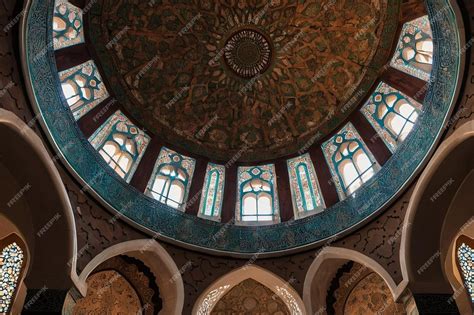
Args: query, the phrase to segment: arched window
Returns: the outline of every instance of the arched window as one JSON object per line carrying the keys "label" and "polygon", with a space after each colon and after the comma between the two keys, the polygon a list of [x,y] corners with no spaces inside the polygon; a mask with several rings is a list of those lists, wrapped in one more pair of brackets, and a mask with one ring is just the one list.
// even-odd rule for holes
{"label": "arched window", "polygon": [[404,25],[402,31],[396,51],[391,62],[391,66],[399,70],[426,81],[430,78],[432,66],[433,50],[433,38],[430,23],[428,16],[425,16],[409,22]]}
{"label": "arched window", "polygon": [[147,186],[146,194],[155,199],[174,208],[184,210],[184,204],[187,199],[195,165],[195,160],[181,155],[167,148],[162,148],[154,169],[153,174]]}
{"label": "arched window", "polygon": [[207,167],[202,194],[200,206],[199,216],[206,218],[219,221],[220,217],[223,199],[225,178],[225,166],[209,163]]}
{"label": "arched window", "polygon": [[59,73],[63,94],[76,120],[77,120],[84,115],[98,104],[109,96],[107,91],[96,66],[93,61],[88,61],[84,63]]}
{"label": "arched window", "polygon": [[305,154],[298,157],[287,161],[292,198],[295,217],[302,217],[308,214],[322,211],[324,207],[324,203],[321,195],[316,173],[309,154]]}
{"label": "arched window", "polygon": [[25,268],[25,254],[22,248],[23,244],[19,238],[15,235],[12,235],[0,241],[0,297],[0,314],[9,313],[11,308]]}
{"label": "arched window", "polygon": [[421,112],[422,108],[420,104],[405,95],[382,82],[381,82],[375,91],[361,110],[364,115],[376,130],[392,152],[394,152],[400,143],[404,141],[413,128]]}
{"label": "arched window", "polygon": [[474,304],[474,241],[466,236],[461,236],[457,241],[456,251],[457,263],[459,267],[461,276],[462,276],[466,289],[470,297],[472,303]]}
{"label": "arched window", "polygon": [[70,4],[67,0],[56,0],[53,19],[53,37],[54,49],[56,50],[78,44],[84,42],[83,21],[82,10]]}
{"label": "arched window", "polygon": [[239,212],[237,216],[240,222],[276,222],[279,220],[278,213],[278,204],[275,173],[273,164],[253,167],[238,167],[238,181],[239,197],[237,203],[237,208]]}
{"label": "arched window", "polygon": [[370,153],[352,124],[348,123],[345,127],[334,136],[330,140],[323,144],[323,149],[327,161],[330,167],[340,198],[343,199],[357,190],[363,183],[368,181],[375,173],[379,168],[375,159]]}
{"label": "arched window", "polygon": [[109,166],[121,177],[128,181],[130,180],[150,140],[148,136],[134,125],[119,111],[117,111],[91,136],[89,140]]}

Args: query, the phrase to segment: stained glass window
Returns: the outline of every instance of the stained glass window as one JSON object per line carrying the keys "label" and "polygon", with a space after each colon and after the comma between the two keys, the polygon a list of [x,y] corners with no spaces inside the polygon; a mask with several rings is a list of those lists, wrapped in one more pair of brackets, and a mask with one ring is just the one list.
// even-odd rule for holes
{"label": "stained glass window", "polygon": [[307,214],[323,211],[324,207],[324,203],[321,197],[320,189],[315,170],[309,154],[305,154],[287,161],[292,199],[295,216],[296,218],[305,216]]}
{"label": "stained glass window", "polygon": [[411,75],[426,81],[430,78],[432,68],[433,48],[433,37],[429,19],[427,15],[406,23],[403,27],[396,51],[391,62],[392,67]]}
{"label": "stained glass window", "polygon": [[413,128],[421,112],[422,108],[421,104],[410,98],[397,90],[382,82],[381,82],[375,91],[366,103],[361,110],[364,115],[369,121],[392,152],[394,152],[400,143],[404,141]]}
{"label": "stained glass window", "polygon": [[220,217],[223,199],[225,178],[225,166],[209,163],[207,166],[205,179],[204,180],[204,186],[202,192],[200,207],[199,216],[219,221]]}
{"label": "stained glass window", "polygon": [[277,193],[276,180],[274,165],[263,165],[252,167],[238,167],[238,195],[236,208],[238,212],[236,216],[239,222],[275,222],[279,221],[279,209]]}
{"label": "stained glass window", "polygon": [[141,159],[150,139],[143,131],[138,128],[125,117],[120,111],[116,111],[89,139],[90,142],[112,169],[122,178],[129,182],[138,164]]}
{"label": "stained glass window", "polygon": [[93,61],[89,61],[59,73],[63,94],[76,120],[81,117],[109,96],[109,95],[103,82],[96,66]]}
{"label": "stained glass window", "polygon": [[195,160],[191,158],[181,155],[167,148],[163,147],[161,150],[153,171],[152,176],[147,186],[146,194],[151,197],[165,204],[177,209],[184,210],[184,205],[187,200],[195,166]]}
{"label": "stained glass window", "polygon": [[465,283],[465,286],[470,296],[472,303],[474,303],[474,249],[464,242],[463,242],[458,246],[457,253],[458,263],[460,267],[462,276]]}
{"label": "stained glass window", "polygon": [[349,123],[329,140],[323,144],[322,148],[327,162],[330,168],[339,196],[341,200],[354,192],[365,182],[366,182],[375,174],[379,167],[375,159],[368,149],[360,136],[352,124]]}
{"label": "stained glass window", "polygon": [[72,5],[66,0],[56,0],[55,4],[53,20],[53,41],[55,50],[74,45],[84,42],[83,21],[82,10]]}
{"label": "stained glass window", "polygon": [[24,255],[22,250],[16,242],[13,242],[5,247],[0,254],[0,313],[8,313],[10,307],[16,290],[23,265]]}

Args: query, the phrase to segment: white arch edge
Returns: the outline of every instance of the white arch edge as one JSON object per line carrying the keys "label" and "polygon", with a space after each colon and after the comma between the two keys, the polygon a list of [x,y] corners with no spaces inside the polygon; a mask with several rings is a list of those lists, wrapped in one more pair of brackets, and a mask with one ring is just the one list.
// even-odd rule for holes
{"label": "white arch edge", "polygon": [[59,173],[41,139],[30,127],[17,116],[13,112],[0,108],[0,123],[13,131],[21,138],[29,144],[32,149],[37,153],[48,172],[54,185],[51,189],[55,189],[61,201],[61,205],[64,210],[64,215],[69,228],[69,237],[72,242],[72,249],[70,255],[71,258],[70,263],[70,276],[72,281],[76,286],[79,282],[79,279],[76,268],[77,264],[77,236],[74,216],[69,198]]}
{"label": "white arch edge", "polygon": [[[252,279],[260,283],[272,291],[284,301],[287,299],[281,293],[277,291],[277,286],[285,288],[295,300],[295,302],[301,310],[303,315],[309,314],[306,309],[302,299],[295,289],[291,286],[290,282],[286,282],[281,278],[268,270],[252,264],[249,264],[232,271],[220,277],[205,289],[196,300],[191,313],[194,315],[198,314],[199,307],[203,302],[210,292],[220,287],[227,285],[230,286],[222,293],[221,297],[241,282],[248,279]],[[211,307],[211,311],[214,307],[215,303]]]}
{"label": "white arch edge", "polygon": [[461,126],[441,144],[421,175],[415,187],[409,202],[405,218],[403,224],[400,249],[400,262],[403,281],[408,284],[410,280],[408,269],[408,247],[412,240],[412,227],[416,213],[422,198],[432,178],[438,171],[441,163],[460,145],[469,139],[474,137],[474,120],[471,120]]}
{"label": "white arch edge", "polygon": [[316,275],[326,261],[339,259],[357,262],[362,265],[368,267],[380,276],[386,283],[391,293],[394,300],[397,301],[402,294],[406,287],[406,284],[403,280],[398,286],[388,272],[378,263],[371,258],[357,251],[344,248],[327,246],[323,248],[310,266],[306,274],[303,287],[303,299],[306,309],[309,314],[313,314],[311,302],[311,285]]}
{"label": "white arch edge", "polygon": [[[116,256],[129,254],[130,256],[135,257],[133,253],[150,253],[154,255],[153,259],[162,263],[172,277],[173,282],[169,282],[175,285],[173,292],[175,295],[175,307],[169,310],[177,315],[181,314],[184,306],[184,286],[180,271],[172,258],[163,246],[153,239],[138,239],[119,243],[107,248],[97,255],[88,263],[79,276],[79,282],[77,288],[82,295],[86,297],[87,291],[87,285],[86,280],[90,275],[99,265],[107,260]],[[161,275],[151,268],[148,263],[137,257],[151,270],[157,278]],[[163,299],[163,311],[168,309],[169,307],[170,300]],[[161,291],[164,288],[159,287]]]}

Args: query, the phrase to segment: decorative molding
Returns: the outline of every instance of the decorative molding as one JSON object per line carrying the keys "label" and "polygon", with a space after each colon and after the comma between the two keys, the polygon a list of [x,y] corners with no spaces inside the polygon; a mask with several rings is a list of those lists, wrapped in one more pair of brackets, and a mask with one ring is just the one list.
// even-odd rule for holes
{"label": "decorative molding", "polygon": [[[441,134],[450,112],[458,81],[460,60],[460,44],[454,15],[447,0],[434,0],[427,3],[429,15],[438,17],[433,20],[433,31],[436,38],[433,75],[435,79],[427,94],[424,107],[426,111],[420,118],[420,127],[416,129],[372,180],[358,190],[357,196],[345,199],[317,215],[272,226],[253,227],[229,225],[219,239],[214,237],[225,225],[225,220],[221,223],[204,220],[172,209],[141,194],[118,178],[91,147],[73,122],[72,115],[62,99],[53,52],[49,49],[46,54],[41,54],[51,37],[51,0],[31,0],[32,9],[27,11],[22,35],[24,40],[22,46],[26,68],[25,73],[34,105],[40,115],[43,126],[68,167],[84,183],[90,183],[94,195],[113,211],[133,199],[133,204],[123,212],[124,219],[151,233],[158,232],[161,239],[182,244],[195,249],[237,256],[249,256],[265,247],[264,255],[276,255],[283,251],[289,252],[312,246],[316,246],[331,237],[345,233],[361,224],[378,213],[400,194],[429,156]],[[38,57],[36,63],[32,62],[33,55]],[[151,220],[157,217],[161,220]]]}

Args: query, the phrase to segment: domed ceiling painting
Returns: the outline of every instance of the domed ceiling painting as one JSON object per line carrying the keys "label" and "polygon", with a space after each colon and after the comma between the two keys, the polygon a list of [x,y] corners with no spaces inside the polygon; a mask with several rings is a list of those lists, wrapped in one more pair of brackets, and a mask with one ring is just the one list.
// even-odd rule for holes
{"label": "domed ceiling painting", "polygon": [[246,1],[224,0],[166,1],[133,1],[99,0],[100,10],[92,10],[89,19],[89,31],[97,53],[114,93],[130,115],[150,132],[159,136],[164,140],[194,153],[215,159],[226,160],[245,148],[240,160],[251,161],[274,158],[295,153],[308,142],[315,142],[338,126],[370,89],[387,58],[396,30],[399,2],[384,0],[324,1]]}

